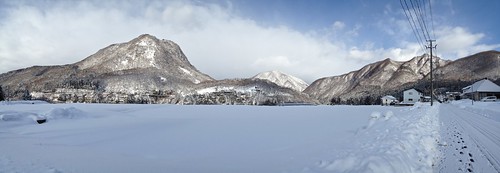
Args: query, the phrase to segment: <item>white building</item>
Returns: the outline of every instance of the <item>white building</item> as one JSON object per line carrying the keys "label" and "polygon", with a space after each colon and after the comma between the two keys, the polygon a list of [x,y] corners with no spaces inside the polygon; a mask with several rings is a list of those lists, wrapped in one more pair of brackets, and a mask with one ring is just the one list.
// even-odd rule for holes
{"label": "white building", "polygon": [[410,104],[414,104],[414,103],[422,101],[423,94],[419,91],[415,89],[410,89],[403,92],[403,103]]}
{"label": "white building", "polygon": [[391,103],[397,103],[398,101],[396,98],[390,95],[387,95],[381,98],[382,104],[383,105],[391,105]]}
{"label": "white building", "polygon": [[478,81],[473,84],[462,89],[462,96],[469,98],[473,97],[473,100],[479,100],[484,97],[489,96],[497,96],[497,98],[500,98],[500,86],[497,85],[491,81],[487,79],[483,79],[483,80]]}

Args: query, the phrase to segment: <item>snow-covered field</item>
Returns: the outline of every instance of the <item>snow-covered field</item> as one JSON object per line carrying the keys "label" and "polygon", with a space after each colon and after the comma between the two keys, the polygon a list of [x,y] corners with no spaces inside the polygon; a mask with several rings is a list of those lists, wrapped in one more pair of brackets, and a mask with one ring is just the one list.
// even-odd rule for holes
{"label": "snow-covered field", "polygon": [[[498,172],[500,120],[500,103],[477,103],[473,106],[468,102],[458,102],[433,106],[418,104],[412,107],[357,106],[295,106],[285,107],[142,105],[76,104],[45,104],[41,102],[0,102],[0,172],[172,172],[214,173],[227,172],[257,172],[261,173],[296,172],[467,172],[469,168],[474,172]],[[38,125],[35,120],[45,118],[48,122]],[[461,137],[465,142],[455,143]],[[478,129],[473,122],[481,125]],[[460,154],[457,145],[464,154]],[[464,143],[469,145],[462,149]]]}

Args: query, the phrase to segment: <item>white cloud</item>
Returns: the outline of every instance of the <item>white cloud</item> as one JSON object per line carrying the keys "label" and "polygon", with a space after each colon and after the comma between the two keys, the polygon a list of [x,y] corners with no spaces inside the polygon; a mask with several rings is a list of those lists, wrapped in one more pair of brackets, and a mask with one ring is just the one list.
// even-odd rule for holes
{"label": "white cloud", "polygon": [[373,58],[374,56],[373,54],[374,52],[370,50],[361,50],[356,47],[352,47],[349,52],[349,57],[356,59],[365,60],[369,60]]}
{"label": "white cloud", "polygon": [[441,27],[436,31],[437,41],[438,46],[437,49],[440,54],[446,57],[451,59],[455,59],[463,57],[482,51],[492,50],[498,48],[500,48],[500,44],[495,44],[489,45],[483,44],[479,44],[480,40],[484,38],[486,34],[480,33],[473,33],[469,32],[466,28],[460,27],[452,27],[446,26],[448,27]]}
{"label": "white cloud", "polygon": [[341,30],[345,28],[345,23],[340,21],[335,21],[332,26],[334,30]]}
{"label": "white cloud", "polygon": [[257,66],[258,67],[262,66],[266,66],[269,68],[274,68],[278,67],[285,68],[290,67],[297,64],[297,63],[291,61],[288,57],[284,56],[271,56],[273,57],[259,58],[253,63],[253,66]]}
{"label": "white cloud", "polygon": [[[161,39],[169,39],[179,44],[192,64],[201,71],[218,79],[250,77],[260,72],[277,69],[304,79],[309,82],[321,77],[337,75],[355,70],[369,63],[386,58],[405,60],[419,54],[418,44],[402,42],[399,48],[378,48],[370,44],[353,46],[353,38],[358,37],[362,25],[349,26],[340,20],[330,26],[337,32],[333,41],[320,34],[304,33],[285,26],[259,26],[256,21],[236,15],[231,6],[183,1],[166,2],[160,1],[107,1],[103,3],[95,1],[57,1],[53,4],[14,4],[14,8],[9,8],[4,18],[0,19],[0,73],[35,65],[52,65],[73,63],[79,61],[105,47],[114,43],[126,42],[144,33],[152,34]],[[464,35],[464,40],[474,40],[473,48],[469,51],[492,47],[489,45],[477,45],[479,39],[485,36],[457,30],[458,35]],[[438,42],[444,49],[447,44]],[[449,45],[450,50],[458,47]]]}
{"label": "white cloud", "polygon": [[[17,4],[17,8],[12,8],[2,22],[0,29],[0,72],[36,65],[52,65],[72,63],[79,61],[110,44],[128,41],[143,33],[149,33],[163,39],[169,39],[178,43],[193,65],[202,71],[218,79],[246,77],[252,76],[262,71],[277,69],[302,77],[310,82],[320,77],[329,76],[344,73],[361,66],[354,61],[349,61],[345,47],[336,45],[319,37],[299,32],[285,26],[266,27],[257,25],[255,21],[234,15],[229,7],[212,4],[199,4],[187,2],[173,2],[169,3],[159,2],[139,4],[132,4],[128,1],[109,2],[102,4],[83,1],[78,1],[71,4],[62,1],[57,4],[45,4],[46,8],[23,4]],[[337,22],[338,28],[345,24]]]}
{"label": "white cloud", "polygon": [[[441,58],[453,60],[483,51],[492,50],[500,48],[500,44],[484,44],[480,43],[487,37],[484,33],[476,33],[469,31],[466,27],[458,26],[450,26],[442,23],[447,19],[440,19],[441,22],[435,24],[435,38],[437,46],[434,53]],[[410,25],[404,16],[404,12],[402,11],[394,12],[396,11],[385,10],[386,18],[379,20],[375,25],[377,28],[390,37],[389,39],[395,41],[398,48],[390,48],[376,55],[392,56],[398,58],[392,58],[401,61],[407,60],[415,56],[420,55],[425,52],[429,52],[429,49],[425,49],[425,47],[419,45]],[[400,18],[395,18],[390,16],[403,16]],[[433,36],[432,31],[430,36]],[[428,42],[423,42],[427,45]]]}
{"label": "white cloud", "polygon": [[351,30],[346,33],[349,35],[355,37],[359,35],[359,30],[361,29],[362,25],[360,24],[356,24]]}

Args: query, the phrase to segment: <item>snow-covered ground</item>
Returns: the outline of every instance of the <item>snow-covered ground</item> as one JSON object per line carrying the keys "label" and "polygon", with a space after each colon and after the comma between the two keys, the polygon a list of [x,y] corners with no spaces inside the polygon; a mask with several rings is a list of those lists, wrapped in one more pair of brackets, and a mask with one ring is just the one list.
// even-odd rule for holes
{"label": "snow-covered ground", "polygon": [[[474,172],[497,172],[494,164],[498,165],[498,133],[488,133],[498,129],[499,108],[497,103],[477,103],[472,107],[464,103],[441,104],[431,107],[425,104],[418,104],[412,107],[357,106],[298,106],[284,107],[143,105],[75,104],[43,104],[43,102],[0,102],[0,172],[186,172],[270,172],[438,172],[465,172],[469,162]],[[468,119],[459,119],[452,111],[464,112],[484,118],[486,133],[483,137],[477,137],[482,131],[473,132]],[[454,132],[459,131],[467,147],[464,154],[455,153]],[[45,118],[49,121],[43,124],[37,124],[36,120]],[[492,156],[484,156],[487,152]],[[476,148],[472,144],[474,140]]]}

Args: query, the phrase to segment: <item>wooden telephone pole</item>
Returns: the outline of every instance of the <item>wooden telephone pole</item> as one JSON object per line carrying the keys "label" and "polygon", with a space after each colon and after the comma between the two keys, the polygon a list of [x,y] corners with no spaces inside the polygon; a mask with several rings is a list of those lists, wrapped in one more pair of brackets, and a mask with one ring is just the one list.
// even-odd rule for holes
{"label": "wooden telephone pole", "polygon": [[431,98],[431,106],[433,106],[434,95],[433,90],[434,92],[433,83],[433,49],[435,49],[437,45],[434,45],[433,47],[433,42],[437,41],[435,40],[427,40],[428,43],[429,41],[429,46],[426,46],[426,48],[430,49],[430,75],[431,91],[430,90]]}

